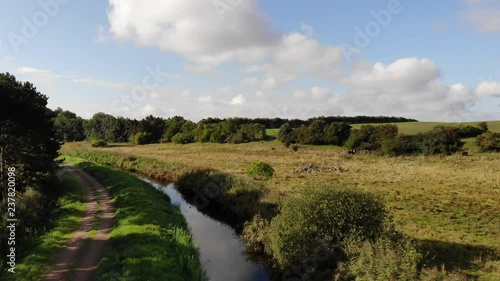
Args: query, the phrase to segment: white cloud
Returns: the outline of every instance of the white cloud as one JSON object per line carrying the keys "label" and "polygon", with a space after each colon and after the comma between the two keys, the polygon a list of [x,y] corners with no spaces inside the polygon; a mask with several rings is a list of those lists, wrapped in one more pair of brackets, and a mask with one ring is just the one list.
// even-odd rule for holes
{"label": "white cloud", "polygon": [[51,72],[51,71],[39,69],[37,68],[24,66],[16,69],[15,73],[20,76],[21,79],[26,79],[32,83],[36,86],[38,85],[49,86],[51,87],[56,85],[60,81],[61,75],[56,74]]}
{"label": "white cloud", "polygon": [[478,97],[490,97],[488,96],[496,97],[500,97],[500,82],[492,81],[482,81],[476,88],[476,93]]}
{"label": "white cloud", "polygon": [[477,100],[473,91],[462,84],[446,85],[439,81],[441,71],[433,61],[427,59],[409,58],[404,58],[387,65],[376,63],[370,66],[365,63],[356,67],[352,74],[341,79],[341,83],[348,88],[340,100],[358,114],[381,115],[394,115],[410,117],[426,120],[460,120],[462,117]]}
{"label": "white cloud", "polygon": [[95,38],[94,37],[95,42],[99,43],[103,43],[107,42],[109,35],[106,28],[104,26],[100,25],[99,25],[96,31]]}
{"label": "white cloud", "polygon": [[249,58],[259,58],[262,52],[261,48],[271,45],[279,38],[279,34],[273,31],[264,16],[258,12],[256,0],[244,0],[228,14],[225,20],[221,20],[211,0],[172,0],[168,1],[152,0],[109,0],[110,6],[108,13],[111,34],[119,39],[135,41],[138,45],[158,47],[163,50],[180,54],[194,62],[206,66],[216,66],[232,60],[238,60],[243,61]]}
{"label": "white cloud", "polygon": [[232,105],[241,105],[245,104],[246,100],[243,96],[243,94],[242,96],[241,94],[237,96],[232,99],[231,102]]}
{"label": "white cloud", "polygon": [[211,102],[212,100],[212,99],[210,95],[205,95],[207,96],[202,96],[198,97],[198,102],[203,104],[207,104]]}
{"label": "white cloud", "polygon": [[462,0],[468,5],[465,11],[461,13],[462,20],[470,23],[479,31],[485,33],[500,32],[500,3],[496,0]]}
{"label": "white cloud", "polygon": [[85,84],[91,86],[107,87],[112,88],[119,88],[123,89],[131,87],[130,86],[130,85],[126,83],[116,83],[103,80],[96,79],[90,78],[74,78],[73,77],[72,82],[76,83]]}

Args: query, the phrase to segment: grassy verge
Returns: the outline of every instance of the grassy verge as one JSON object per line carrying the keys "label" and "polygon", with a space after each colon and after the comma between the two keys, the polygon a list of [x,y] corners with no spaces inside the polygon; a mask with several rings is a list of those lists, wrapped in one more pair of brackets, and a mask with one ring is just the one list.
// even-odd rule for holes
{"label": "grassy verge", "polygon": [[[152,186],[127,173],[115,170],[109,167],[88,163],[78,164],[108,189],[115,202],[115,219],[113,229],[110,236],[110,246],[105,256],[98,266],[98,277],[103,280],[205,280],[205,275],[199,261],[197,249],[190,234],[186,223],[179,209],[171,204],[169,198]],[[82,160],[71,157],[65,157],[66,161],[77,162]]]}
{"label": "grassy verge", "polygon": [[57,256],[67,245],[71,240],[74,233],[78,228],[81,220],[85,214],[85,194],[82,188],[71,175],[65,174],[63,178],[63,182],[64,191],[63,195],[59,200],[59,209],[56,213],[57,219],[55,223],[55,227],[44,235],[40,237],[38,245],[28,252],[27,256],[17,265],[15,275],[5,273],[0,279],[3,280],[38,280],[50,270],[52,263]]}

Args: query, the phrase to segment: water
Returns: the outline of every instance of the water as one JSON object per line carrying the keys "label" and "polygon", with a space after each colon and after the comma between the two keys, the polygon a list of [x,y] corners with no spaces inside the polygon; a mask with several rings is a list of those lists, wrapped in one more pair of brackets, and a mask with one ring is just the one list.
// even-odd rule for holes
{"label": "water", "polygon": [[200,255],[200,259],[211,281],[268,281],[270,280],[266,271],[263,267],[249,260],[244,253],[245,248],[235,230],[231,227],[204,214],[183,199],[181,194],[176,190],[172,184],[164,186],[145,179],[141,179],[151,184],[169,196],[173,204],[178,205],[190,228],[193,236],[199,248]]}

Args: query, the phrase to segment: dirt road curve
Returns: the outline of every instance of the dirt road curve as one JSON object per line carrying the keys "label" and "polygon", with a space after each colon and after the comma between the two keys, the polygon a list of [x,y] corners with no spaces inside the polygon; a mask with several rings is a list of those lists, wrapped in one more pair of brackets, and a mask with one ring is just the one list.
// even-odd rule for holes
{"label": "dirt road curve", "polygon": [[[74,175],[77,181],[85,188],[86,196],[86,214],[82,221],[81,225],[68,246],[62,253],[47,276],[45,280],[49,281],[71,280],[79,281],[96,280],[96,267],[102,257],[108,241],[113,224],[114,211],[111,198],[106,189],[93,178],[79,168],[70,166],[65,170]],[[89,239],[89,233],[93,226],[97,226],[95,235]]]}

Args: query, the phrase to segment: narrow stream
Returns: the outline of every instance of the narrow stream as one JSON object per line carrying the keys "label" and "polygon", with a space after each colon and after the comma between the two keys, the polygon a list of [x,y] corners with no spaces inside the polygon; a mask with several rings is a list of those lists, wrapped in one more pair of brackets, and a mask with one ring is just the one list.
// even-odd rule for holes
{"label": "narrow stream", "polygon": [[172,204],[178,205],[190,228],[193,236],[199,248],[200,254],[200,259],[211,281],[270,281],[265,268],[249,260],[244,253],[244,245],[233,228],[202,213],[194,206],[185,201],[180,193],[174,188],[173,184],[166,185],[162,185],[143,178],[142,179],[162,191],[170,197]]}

